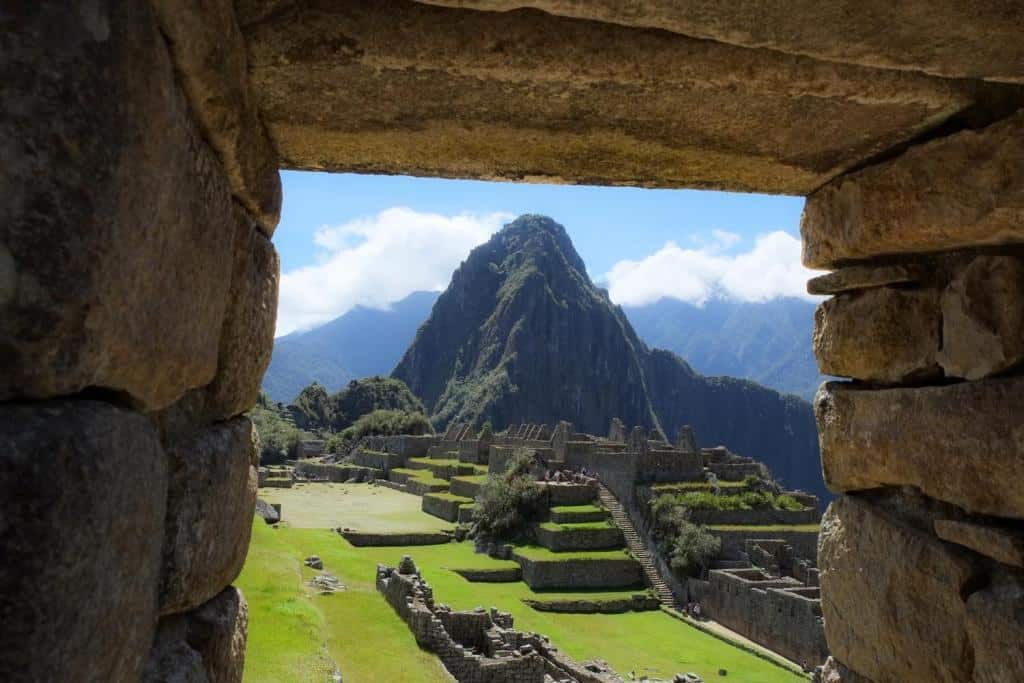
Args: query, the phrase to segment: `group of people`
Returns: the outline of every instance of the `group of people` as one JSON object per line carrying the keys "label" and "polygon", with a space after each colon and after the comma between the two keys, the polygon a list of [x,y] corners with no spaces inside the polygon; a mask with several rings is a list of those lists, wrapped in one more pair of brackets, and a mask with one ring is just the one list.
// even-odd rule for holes
{"label": "group of people", "polygon": [[696,601],[691,601],[686,603],[684,607],[684,611],[687,615],[699,620],[701,617],[702,611],[701,604]]}
{"label": "group of people", "polygon": [[543,475],[543,481],[548,482],[563,482],[584,483],[592,477],[585,466],[576,471],[567,468],[559,469],[548,468]]}

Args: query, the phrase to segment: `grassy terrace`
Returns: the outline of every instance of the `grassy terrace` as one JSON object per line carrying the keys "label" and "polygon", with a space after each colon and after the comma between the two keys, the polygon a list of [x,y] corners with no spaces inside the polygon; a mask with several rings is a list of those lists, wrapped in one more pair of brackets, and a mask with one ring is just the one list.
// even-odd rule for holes
{"label": "grassy terrace", "polygon": [[818,533],[820,530],[820,524],[812,523],[811,524],[793,525],[778,524],[774,525],[709,525],[708,528],[712,530],[725,532],[736,531],[777,532],[799,532]]}
{"label": "grassy terrace", "polygon": [[448,485],[449,481],[436,477],[430,470],[422,469],[395,468],[390,471],[401,474],[404,474],[428,484],[437,484]]}
{"label": "grassy terrace", "polygon": [[437,492],[424,495],[440,499],[459,502],[463,504],[473,504],[473,499],[455,495],[448,492]]}
{"label": "grassy terrace", "polygon": [[574,505],[572,506],[555,506],[550,508],[551,512],[566,513],[601,513],[605,512],[604,509],[594,505]]}
{"label": "grassy terrace", "polygon": [[[681,482],[668,482],[652,484],[649,488],[656,493],[662,493],[676,491],[688,491],[711,490],[711,485],[705,481],[683,481]],[[744,481],[723,481],[719,480],[718,485],[721,489],[741,489],[747,487]]]}
{"label": "grassy terrace", "polygon": [[608,521],[602,521],[600,522],[564,523],[545,522],[539,525],[542,528],[556,532],[564,531],[568,532],[577,530],[592,529],[606,529],[613,525]]}
{"label": "grassy terrace", "polygon": [[[463,482],[481,485],[487,481],[488,475],[485,473],[473,475],[459,475],[452,478],[452,481],[458,480]],[[485,467],[480,465],[473,465],[474,468]]]}
{"label": "grassy terrace", "polygon": [[515,553],[531,560],[545,562],[576,560],[621,560],[631,557],[627,549],[618,549],[602,551],[587,551],[555,552],[540,546],[520,546],[515,548]]}
{"label": "grassy terrace", "polygon": [[[401,681],[411,683],[431,683],[449,680],[436,657],[419,649],[407,628],[375,591],[374,580],[377,562],[395,565],[405,553],[412,556],[434,588],[438,600],[460,610],[493,605],[513,612],[517,628],[547,634],[567,653],[579,659],[601,656],[624,675],[631,670],[670,679],[675,672],[696,671],[709,680],[718,680],[717,669],[727,668],[730,679],[750,683],[791,683],[801,678],[703,633],[659,611],[587,615],[535,611],[522,604],[521,599],[579,599],[600,600],[631,596],[636,590],[567,593],[531,591],[525,583],[471,583],[453,572],[453,568],[508,568],[512,563],[473,553],[472,543],[455,543],[438,546],[355,548],[325,526],[347,526],[367,531],[436,530],[450,525],[420,511],[420,498],[385,488],[358,484],[313,484],[290,490],[260,490],[261,497],[282,503],[284,521],[277,530],[256,519],[247,563],[238,582],[249,603],[249,635],[245,673],[246,683],[308,680],[328,682],[336,662],[346,681]],[[326,570],[338,576],[349,590],[323,597],[304,585],[316,573],[301,564],[309,554],[321,555]],[[610,553],[570,553],[574,555],[625,556],[620,550]],[[540,556],[555,555],[543,549],[527,548],[526,552]]]}

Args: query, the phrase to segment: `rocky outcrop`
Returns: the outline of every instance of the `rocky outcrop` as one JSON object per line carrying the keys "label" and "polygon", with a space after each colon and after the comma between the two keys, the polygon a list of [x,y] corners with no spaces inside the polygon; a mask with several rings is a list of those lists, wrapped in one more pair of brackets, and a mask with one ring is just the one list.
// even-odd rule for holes
{"label": "rocky outcrop", "polygon": [[724,444],[736,451],[763,461],[786,483],[824,493],[816,463],[817,443],[812,413],[807,403],[744,380],[703,377],[672,353],[646,348],[620,310],[592,283],[564,228],[547,217],[527,215],[509,224],[488,242],[474,250],[456,272],[394,374],[422,398],[436,424],[490,422],[500,428],[515,422],[553,423],[567,418],[582,432],[603,433],[611,417],[619,417],[626,423],[673,434],[684,424],[691,425],[706,445]]}

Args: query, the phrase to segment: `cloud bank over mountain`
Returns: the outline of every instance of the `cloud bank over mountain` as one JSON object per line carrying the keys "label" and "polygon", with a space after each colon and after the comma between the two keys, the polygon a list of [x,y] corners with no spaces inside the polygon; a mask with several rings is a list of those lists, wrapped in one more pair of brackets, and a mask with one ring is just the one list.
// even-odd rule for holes
{"label": "cloud bank over mountain", "polygon": [[333,227],[326,227],[315,233],[314,240],[321,250],[318,263],[282,273],[276,336],[312,327],[338,317],[357,305],[382,309],[416,291],[440,291],[446,287],[453,272],[473,247],[485,242],[513,216],[504,213],[444,215],[420,212],[404,207],[395,207]]}
{"label": "cloud bank over mountain", "polygon": [[709,300],[717,298],[743,302],[762,302],[781,297],[796,297],[814,301],[818,299],[806,294],[806,281],[816,273],[800,265],[800,239],[781,230],[756,236],[753,247],[746,251],[733,251],[740,241],[739,236],[722,230],[713,230],[713,241],[695,248],[683,248],[671,240],[655,253],[640,260],[624,260],[617,262],[605,276],[610,297],[615,303],[626,306],[643,306],[665,298],[675,299],[700,306]]}

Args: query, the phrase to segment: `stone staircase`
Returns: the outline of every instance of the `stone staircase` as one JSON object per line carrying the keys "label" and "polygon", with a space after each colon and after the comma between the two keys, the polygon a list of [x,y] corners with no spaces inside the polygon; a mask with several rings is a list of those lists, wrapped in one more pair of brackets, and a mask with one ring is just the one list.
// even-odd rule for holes
{"label": "stone staircase", "polygon": [[671,590],[660,574],[644,540],[634,526],[629,516],[616,497],[604,484],[599,484],[599,500],[603,507],[608,510],[614,523],[622,532],[631,553],[641,565],[646,579],[651,586],[660,603],[669,608],[678,609],[678,604]]}

